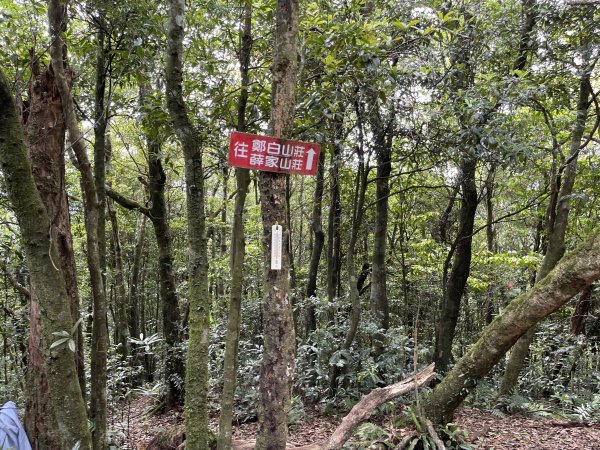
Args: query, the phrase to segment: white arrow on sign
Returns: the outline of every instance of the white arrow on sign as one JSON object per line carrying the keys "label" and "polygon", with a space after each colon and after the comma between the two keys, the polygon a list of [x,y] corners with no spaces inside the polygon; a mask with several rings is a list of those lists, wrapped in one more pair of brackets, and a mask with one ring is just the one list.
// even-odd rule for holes
{"label": "white arrow on sign", "polygon": [[315,153],[316,154],[315,150],[311,149],[310,148],[307,152],[306,169],[307,170],[311,170],[312,168],[312,166]]}

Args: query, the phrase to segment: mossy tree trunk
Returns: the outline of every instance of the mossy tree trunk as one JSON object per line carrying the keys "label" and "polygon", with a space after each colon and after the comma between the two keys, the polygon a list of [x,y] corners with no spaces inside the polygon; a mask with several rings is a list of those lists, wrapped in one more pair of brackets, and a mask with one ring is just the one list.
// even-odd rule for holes
{"label": "mossy tree trunk", "polygon": [[[265,275],[263,313],[263,356],[260,373],[258,410],[259,420],[256,450],[285,449],[287,436],[287,414],[291,406],[291,394],[295,369],[295,334],[291,299],[288,292],[290,271],[289,229],[286,195],[286,174],[259,171],[259,183],[263,228],[264,267]],[[299,0],[277,0],[275,19],[275,38],[272,68],[271,118],[270,129],[275,138],[289,138],[294,119],[297,66],[297,39],[299,15]],[[282,243],[281,270],[270,270],[272,226],[278,223],[282,228]]]}
{"label": "mossy tree trunk", "polygon": [[66,27],[66,4],[64,0],[49,0],[48,9],[50,35],[52,42],[50,49],[52,65],[56,78],[56,83],[61,99],[70,142],[76,158],[76,164],[81,176],[81,184],[84,197],[87,259],[93,303],[93,321],[91,359],[91,378],[90,419],[93,423],[93,445],[95,450],[101,450],[105,448],[107,409],[107,350],[108,342],[106,308],[106,299],[103,282],[101,258],[98,240],[99,204],[95,181],[87,154],[84,139],[78,125],[73,99],[67,80],[64,64],[65,56],[63,50],[65,43],[62,37],[62,33]]}
{"label": "mossy tree trunk", "polygon": [[[243,268],[245,256],[244,219],[244,209],[250,181],[250,173],[248,169],[236,168],[235,173],[237,191],[233,213],[233,224],[232,228],[230,257],[231,279],[230,299],[225,349],[223,373],[223,386],[217,445],[218,450],[231,450],[233,409],[238,367],[238,356],[241,316],[241,307],[243,288]],[[241,90],[238,98],[237,113],[237,130],[243,132],[246,127],[246,109],[248,100],[249,78],[249,68],[251,59],[252,39],[252,0],[245,0],[243,23],[240,35],[240,60]]]}
{"label": "mossy tree trunk", "polygon": [[[74,323],[79,317],[79,296],[70,220],[68,199],[65,187],[65,163],[64,156],[65,124],[60,96],[55,86],[53,69],[49,66],[40,72],[39,62],[32,60],[33,81],[29,84],[29,95],[22,116],[26,144],[32,163],[33,174],[36,185],[51,221],[51,236],[58,250],[60,257],[58,262],[65,280],[65,287],[71,303],[71,312]],[[53,439],[51,421],[54,413],[44,409],[48,406],[47,391],[47,382],[42,351],[39,300],[34,291],[30,297],[30,330],[26,398],[26,418],[25,422],[30,439],[42,448],[59,448],[58,442]],[[82,393],[85,397],[85,383],[82,330],[80,326],[76,333],[76,347],[75,360]]]}
{"label": "mossy tree trunk", "polygon": [[480,379],[487,375],[503,356],[526,331],[569,301],[572,297],[583,290],[600,277],[600,231],[596,231],[581,245],[573,252],[564,256],[555,268],[529,291],[513,300],[483,331],[478,341],[457,363],[443,380],[434,390],[425,403],[426,416],[438,424],[450,421],[454,411],[475,387]]}
{"label": "mossy tree trunk", "polygon": [[50,223],[46,210],[38,192],[31,171],[31,164],[27,156],[20,121],[17,115],[15,102],[4,74],[0,71],[0,104],[5,105],[0,111],[0,166],[4,175],[6,190],[19,224],[26,256],[29,266],[33,290],[43,301],[39,303],[42,328],[41,339],[47,374],[49,393],[48,399],[56,420],[61,448],[71,449],[79,441],[81,449],[91,449],[91,440],[87,425],[87,416],[73,355],[65,345],[49,348],[56,338],[52,333],[62,331],[70,331],[73,325],[71,310],[71,302],[66,290],[63,274],[58,266],[60,258],[57,249],[50,235]]}
{"label": "mossy tree trunk", "polygon": [[160,295],[162,303],[162,319],[164,339],[168,349],[165,364],[165,377],[167,385],[166,406],[170,408],[183,404],[184,378],[184,360],[181,351],[181,341],[182,335],[180,331],[181,317],[175,278],[172,244],[172,238],[165,195],[166,175],[163,169],[160,156],[160,143],[153,139],[148,145],[148,156],[150,205],[149,214],[155,233],[158,250],[160,286]]}
{"label": "mossy tree trunk", "polygon": [[185,15],[185,0],[169,0],[169,7],[166,68],[166,95],[168,109],[175,132],[183,148],[186,191],[186,206],[188,226],[189,333],[185,380],[185,402],[186,448],[192,450],[208,448],[208,404],[207,400],[208,384],[208,349],[210,338],[210,299],[208,291],[208,270],[204,194],[204,174],[200,147],[201,143],[198,132],[191,122],[183,95],[183,46]]}

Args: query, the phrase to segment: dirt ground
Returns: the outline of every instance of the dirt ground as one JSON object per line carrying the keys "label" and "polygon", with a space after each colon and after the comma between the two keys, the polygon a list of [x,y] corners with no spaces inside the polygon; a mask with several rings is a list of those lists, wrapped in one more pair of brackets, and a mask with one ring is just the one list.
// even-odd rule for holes
{"label": "dirt ground", "polygon": [[[519,415],[515,415],[501,418],[481,410],[469,408],[459,410],[454,421],[460,428],[468,432],[469,440],[474,449],[482,450],[600,450],[600,424],[582,424],[574,422],[545,419],[534,419]],[[116,448],[144,450],[153,437],[160,433],[170,430],[182,423],[183,419],[181,412],[172,412],[147,416],[146,413],[151,406],[150,399],[142,397],[131,402],[120,404],[121,408],[111,417],[112,428],[115,432],[114,440]],[[304,420],[290,427],[289,444],[296,446],[307,445],[326,441],[340,421],[342,417],[322,417],[313,412],[308,414]],[[236,441],[248,441],[256,436],[256,423],[248,423],[234,428],[233,437]],[[406,430],[394,430],[397,434],[401,434]],[[216,417],[211,425],[216,426]]]}

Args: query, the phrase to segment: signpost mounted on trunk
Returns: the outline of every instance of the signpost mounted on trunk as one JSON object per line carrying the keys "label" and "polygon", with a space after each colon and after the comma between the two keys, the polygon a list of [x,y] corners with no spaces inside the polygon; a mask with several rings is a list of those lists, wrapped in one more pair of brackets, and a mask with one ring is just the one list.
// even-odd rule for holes
{"label": "signpost mounted on trunk", "polygon": [[[282,139],[240,132],[232,132],[230,138],[228,161],[229,166],[252,169],[269,172],[284,173],[304,175],[316,175],[321,146],[317,144]],[[271,230],[271,270],[282,270],[283,228],[279,223],[274,223]]]}

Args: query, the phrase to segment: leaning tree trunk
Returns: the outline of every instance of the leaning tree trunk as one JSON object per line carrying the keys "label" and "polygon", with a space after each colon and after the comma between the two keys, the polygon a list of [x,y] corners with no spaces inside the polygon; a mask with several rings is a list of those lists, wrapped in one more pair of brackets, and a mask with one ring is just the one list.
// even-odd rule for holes
{"label": "leaning tree trunk", "polygon": [[434,390],[425,403],[426,416],[437,423],[449,422],[454,411],[475,387],[480,379],[487,375],[490,371],[518,339],[530,328],[565,304],[575,295],[583,290],[600,277],[600,230],[598,230],[573,252],[564,256],[555,268],[531,290],[513,300],[492,323],[485,328],[476,344],[457,363],[444,379]]}
{"label": "leaning tree trunk", "polygon": [[[562,257],[565,251],[565,239],[570,208],[571,195],[576,177],[578,157],[581,149],[581,143],[585,128],[589,105],[588,100],[591,88],[590,83],[591,70],[585,70],[580,81],[576,118],[571,139],[570,151],[567,163],[562,172],[553,181],[556,185],[555,189],[559,191],[556,207],[548,216],[554,219],[547,226],[548,232],[547,249],[535,281],[541,280],[549,273]],[[535,334],[535,328],[532,328],[519,340],[511,351],[509,359],[507,363],[499,393],[503,395],[509,395],[517,385],[519,375],[524,365]]]}
{"label": "leaning tree trunk", "polygon": [[[223,386],[217,445],[218,450],[231,450],[233,410],[238,367],[238,354],[241,318],[241,307],[243,287],[243,268],[245,256],[244,217],[244,209],[250,181],[250,173],[248,169],[242,168],[235,168],[235,174],[237,190],[233,213],[233,219],[230,260],[231,276],[230,300],[225,348],[223,376]],[[249,91],[249,72],[252,44],[252,0],[247,0],[245,4],[243,22],[243,28],[241,32],[240,63],[241,87],[237,108],[238,117],[237,130],[241,132],[245,131],[245,118]]]}
{"label": "leaning tree trunk", "polygon": [[[289,241],[289,224],[287,223],[286,174],[268,172],[259,172],[259,181],[263,227],[263,243],[265,267],[265,281],[263,311],[263,334],[264,344],[259,383],[259,399],[258,406],[259,420],[256,450],[285,449],[287,436],[287,414],[291,405],[291,397],[295,365],[295,335],[292,306],[288,290],[290,262]],[[277,0],[274,53],[272,66],[271,127],[272,135],[277,138],[288,138],[293,127],[297,66],[297,40],[299,13],[299,0]],[[281,270],[270,270],[272,227],[275,223],[282,226],[282,243]]]}
{"label": "leaning tree trunk", "polygon": [[0,71],[0,104],[5,105],[0,111],[0,167],[4,175],[6,190],[18,221],[24,245],[25,255],[29,265],[33,290],[43,302],[39,304],[42,323],[42,342],[48,382],[50,407],[54,412],[58,428],[61,447],[71,449],[79,442],[81,449],[91,449],[91,440],[87,425],[87,416],[73,355],[64,344],[50,349],[51,344],[57,339],[52,333],[62,331],[70,331],[73,325],[70,300],[67,293],[62,272],[55,266],[60,257],[50,235],[50,222],[32,176],[30,162],[27,156],[20,122],[16,112],[16,106],[6,78]]}
{"label": "leaning tree trunk", "polygon": [[108,341],[105,292],[103,283],[101,259],[98,241],[98,223],[99,205],[95,182],[85,146],[85,140],[78,126],[72,95],[65,75],[63,46],[65,45],[62,34],[66,24],[66,3],[62,0],[50,0],[48,10],[50,33],[52,44],[50,49],[52,64],[56,77],[56,81],[62,103],[70,141],[81,177],[81,181],[84,197],[87,257],[93,303],[93,323],[91,357],[91,377],[90,418],[93,423],[93,445],[95,450],[104,449],[106,434],[107,395],[106,391],[107,375],[107,351]]}
{"label": "leaning tree trunk", "polygon": [[192,450],[208,448],[209,429],[208,424],[208,350],[210,339],[210,299],[208,291],[208,274],[207,245],[205,229],[204,174],[200,149],[200,136],[190,120],[183,94],[183,50],[185,6],[185,0],[169,0],[169,7],[166,68],[166,95],[168,109],[175,132],[182,145],[185,171],[188,248],[188,263],[189,329],[188,348],[185,377],[185,402],[186,448]]}

